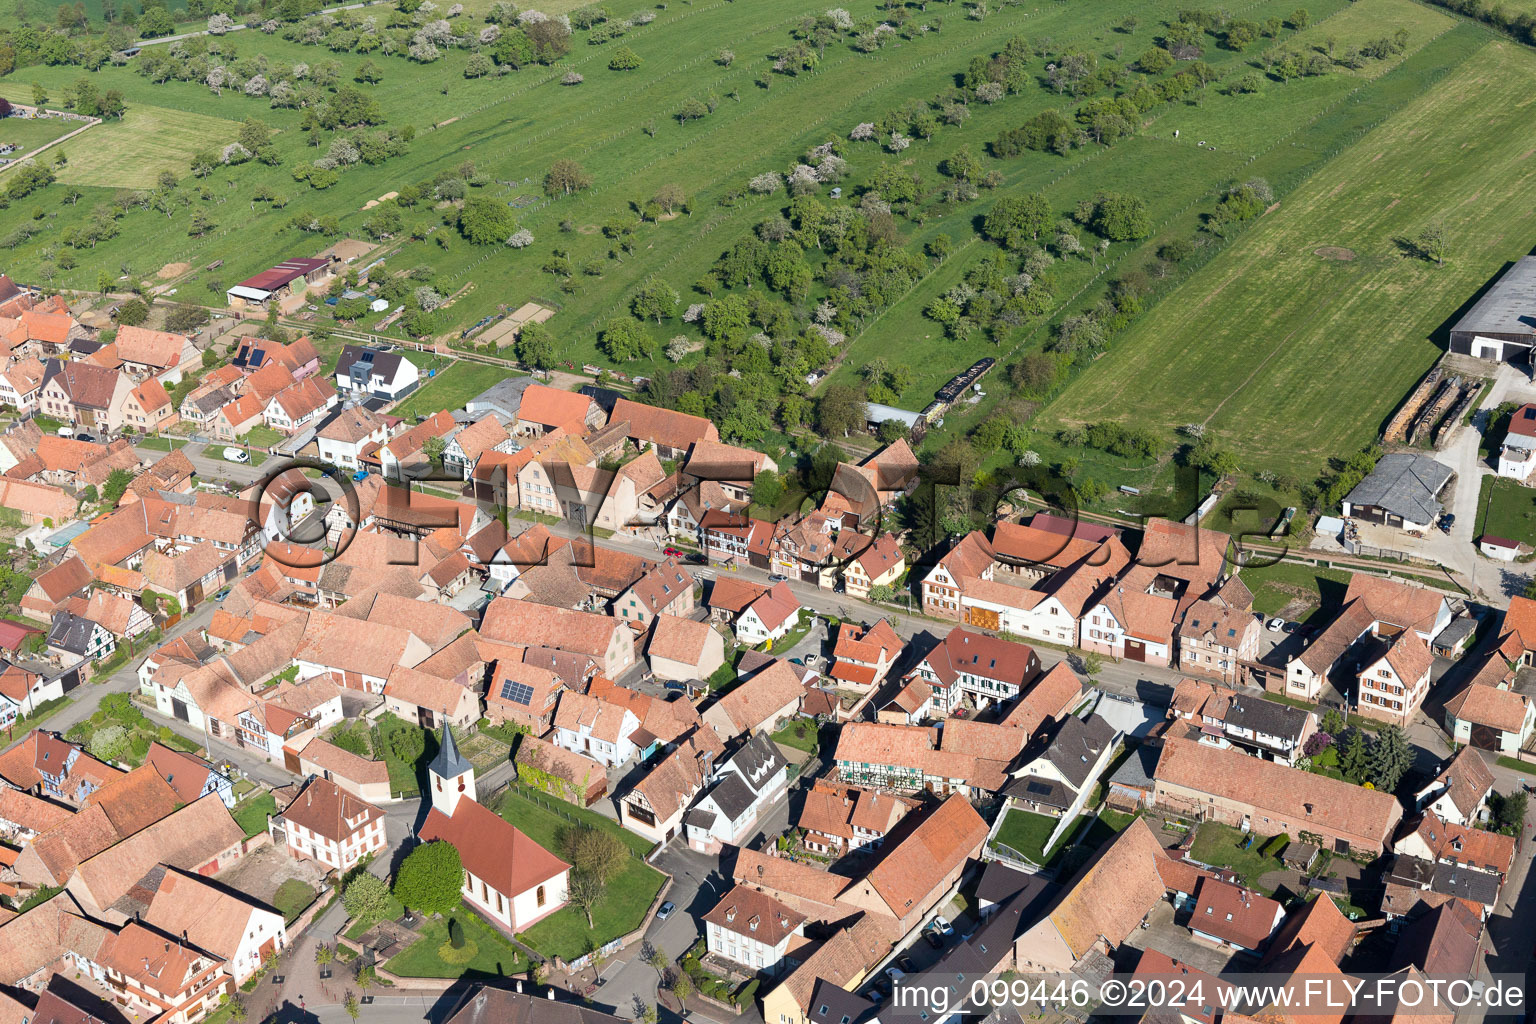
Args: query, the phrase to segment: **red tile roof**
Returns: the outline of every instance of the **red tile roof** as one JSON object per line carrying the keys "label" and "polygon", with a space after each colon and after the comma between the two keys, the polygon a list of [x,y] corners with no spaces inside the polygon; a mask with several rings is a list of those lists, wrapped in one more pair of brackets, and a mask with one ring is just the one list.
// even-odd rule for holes
{"label": "red tile roof", "polygon": [[541,846],[505,819],[470,799],[459,799],[451,818],[435,807],[429,813],[419,833],[423,841],[445,840],[458,850],[465,869],[510,899],[566,872],[571,866]]}

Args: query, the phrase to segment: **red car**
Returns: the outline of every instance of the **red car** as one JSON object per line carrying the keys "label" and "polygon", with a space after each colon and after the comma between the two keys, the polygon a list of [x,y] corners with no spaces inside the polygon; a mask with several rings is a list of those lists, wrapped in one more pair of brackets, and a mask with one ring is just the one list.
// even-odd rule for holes
{"label": "red car", "polygon": [[684,553],[682,550],[672,546],[669,546],[663,549],[663,554],[668,557],[683,557]]}

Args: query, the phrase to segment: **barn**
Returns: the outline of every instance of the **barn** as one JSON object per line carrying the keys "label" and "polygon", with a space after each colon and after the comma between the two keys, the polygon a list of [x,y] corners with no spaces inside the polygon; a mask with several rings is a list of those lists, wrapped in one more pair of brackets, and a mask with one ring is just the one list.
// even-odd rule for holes
{"label": "barn", "polygon": [[1343,516],[1411,531],[1426,531],[1437,522],[1443,510],[1439,495],[1453,476],[1450,468],[1425,455],[1410,453],[1393,453],[1382,456],[1373,471],[1352,490],[1343,502]]}
{"label": "barn", "polygon": [[1536,256],[1525,256],[1508,268],[1460,320],[1451,328],[1449,346],[1451,351],[1491,361],[1512,362],[1529,360],[1531,351],[1536,344]]}

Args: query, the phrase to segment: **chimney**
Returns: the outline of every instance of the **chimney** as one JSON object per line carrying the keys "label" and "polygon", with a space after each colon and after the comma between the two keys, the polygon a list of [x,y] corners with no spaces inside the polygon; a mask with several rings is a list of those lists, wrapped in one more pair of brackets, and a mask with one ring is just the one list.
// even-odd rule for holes
{"label": "chimney", "polygon": [[546,998],[551,1001],[555,999],[555,992],[553,986],[551,986],[546,989]]}
{"label": "chimney", "polygon": [[[522,980],[517,978],[516,983],[516,991],[519,995],[522,993]],[[482,998],[483,996],[483,990],[482,992]]]}

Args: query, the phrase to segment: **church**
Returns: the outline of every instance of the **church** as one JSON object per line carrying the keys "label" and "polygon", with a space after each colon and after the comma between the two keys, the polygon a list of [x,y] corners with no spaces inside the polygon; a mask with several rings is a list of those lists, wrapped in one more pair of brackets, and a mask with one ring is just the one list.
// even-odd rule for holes
{"label": "church", "polygon": [[477,802],[473,766],[458,752],[450,724],[444,721],[439,749],[428,769],[431,807],[417,835],[422,842],[445,840],[458,850],[465,872],[462,894],[465,902],[487,919],[511,933],[520,932],[565,905],[570,865],[551,853],[500,816]]}

